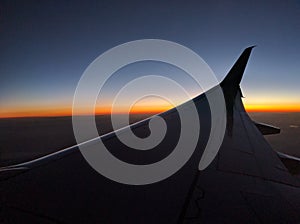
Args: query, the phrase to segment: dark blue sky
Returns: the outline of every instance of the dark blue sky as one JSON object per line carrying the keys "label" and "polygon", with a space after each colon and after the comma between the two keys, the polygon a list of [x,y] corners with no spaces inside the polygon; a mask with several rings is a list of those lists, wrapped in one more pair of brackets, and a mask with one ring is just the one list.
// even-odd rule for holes
{"label": "dark blue sky", "polygon": [[1,1],[0,5],[0,47],[1,51],[0,70],[1,79],[0,88],[0,114],[19,107],[28,108],[33,106],[48,107],[70,106],[76,85],[86,67],[99,55],[110,48],[125,42],[145,38],[156,38],[174,41],[186,46],[198,53],[210,66],[216,74],[218,79],[222,79],[244,48],[251,45],[257,45],[251,57],[242,86],[247,104],[266,103],[288,103],[300,105],[300,68],[299,64],[300,54],[300,1],[273,1],[255,2],[245,1],[241,3],[232,1],[110,1]]}

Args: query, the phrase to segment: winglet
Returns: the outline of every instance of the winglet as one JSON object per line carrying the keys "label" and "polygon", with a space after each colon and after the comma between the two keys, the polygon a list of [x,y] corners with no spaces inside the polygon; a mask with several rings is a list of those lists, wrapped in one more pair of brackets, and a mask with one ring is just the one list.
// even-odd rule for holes
{"label": "winglet", "polygon": [[252,50],[255,46],[251,46],[251,47],[246,48],[233,66],[224,79],[220,84],[221,88],[222,87],[225,100],[226,104],[227,116],[227,130],[229,135],[231,136],[232,132],[233,124],[233,109],[235,102],[236,97],[239,91],[241,93],[240,87],[240,83],[244,72],[248,61]]}
{"label": "winglet", "polygon": [[228,73],[227,75],[221,83],[221,86],[229,88],[230,87],[234,87],[232,88],[239,86],[240,83],[245,69],[252,50],[255,46],[251,46],[251,47],[246,48],[236,62]]}

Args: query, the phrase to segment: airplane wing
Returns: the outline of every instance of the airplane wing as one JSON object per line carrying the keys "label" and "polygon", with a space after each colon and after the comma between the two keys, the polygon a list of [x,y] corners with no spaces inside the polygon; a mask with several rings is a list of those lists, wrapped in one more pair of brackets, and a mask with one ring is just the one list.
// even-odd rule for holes
{"label": "airplane wing", "polygon": [[300,170],[300,158],[290,155],[277,151],[276,151],[280,159],[292,175],[294,175],[299,178]]}
{"label": "airplane wing", "polygon": [[267,135],[278,134],[280,133],[280,129],[277,127],[270,125],[262,123],[254,122],[255,125],[263,135]]}
{"label": "airplane wing", "polygon": [[281,152],[277,151],[278,156],[283,159],[288,159],[293,160],[299,162],[300,162],[300,158],[286,154]]}
{"label": "airplane wing", "polygon": [[[193,100],[198,110],[201,131],[196,149],[189,161],[177,172],[172,176],[162,181],[152,184],[139,186],[120,184],[110,180],[100,175],[87,164],[76,145],[71,147],[29,162],[0,169],[0,222],[5,223],[153,223],[295,223],[300,222],[300,200],[299,181],[291,176],[276,154],[265,140],[260,131],[244,110],[239,84],[246,66],[252,48],[247,48],[242,54],[221,84],[225,98],[227,111],[227,124],[226,133],[221,147],[217,156],[207,169],[199,172],[198,165],[210,135],[211,118],[208,100],[204,93]],[[114,132],[100,137],[112,154],[124,161],[134,164],[147,164],[159,161],[169,155],[176,144],[180,133],[180,120],[176,108],[159,115],[166,121],[168,131],[162,142],[153,149],[145,151],[132,150],[120,142]],[[148,119],[128,127],[137,135],[141,137],[149,135]],[[98,139],[93,139],[88,144],[94,144]],[[214,87],[210,92],[216,91]]]}

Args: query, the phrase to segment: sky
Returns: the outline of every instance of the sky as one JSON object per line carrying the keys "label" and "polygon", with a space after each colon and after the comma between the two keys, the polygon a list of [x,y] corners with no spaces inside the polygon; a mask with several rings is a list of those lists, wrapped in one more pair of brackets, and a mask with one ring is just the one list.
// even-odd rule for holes
{"label": "sky", "polygon": [[[0,117],[37,116],[47,116],[70,115],[74,93],[78,82],[86,68],[98,56],[113,47],[126,42],[141,39],[162,39],[176,42],[190,48],[202,57],[214,72],[218,80],[222,80],[242,51],[248,46],[257,45],[252,54],[241,85],[244,96],[244,102],[248,111],[300,111],[300,68],[299,64],[300,52],[300,1],[294,1],[151,1],[22,1],[2,1],[0,3]],[[166,75],[184,86],[193,97],[199,93],[193,82],[181,70],[162,63],[147,62],[133,64],[119,71],[104,85],[102,98],[97,104],[100,108],[97,113],[105,113],[109,111],[109,106],[119,88],[132,79],[144,74]],[[150,97],[137,103],[134,112],[158,111],[171,107],[166,101],[155,97]],[[175,96],[174,102],[180,103],[182,99]]]}

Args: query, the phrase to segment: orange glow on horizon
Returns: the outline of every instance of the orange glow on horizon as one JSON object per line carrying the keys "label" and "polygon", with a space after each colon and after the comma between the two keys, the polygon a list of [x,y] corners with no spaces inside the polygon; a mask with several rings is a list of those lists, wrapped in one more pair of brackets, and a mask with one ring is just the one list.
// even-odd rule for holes
{"label": "orange glow on horizon", "polygon": [[[0,118],[6,118],[29,117],[45,117],[72,116],[72,108],[68,108],[64,107],[64,108],[59,107],[55,109],[51,108],[31,108],[33,109],[27,108],[22,110],[22,108],[15,108],[3,110],[0,109]],[[245,104],[245,108],[247,112],[300,112],[300,104],[279,104],[273,105],[249,104]],[[159,104],[161,105],[136,105],[131,108],[130,114],[154,114],[163,112],[168,110],[172,108],[172,105],[163,104],[165,105]],[[95,110],[95,115],[107,115],[111,114],[111,107],[103,107]],[[117,114],[126,114],[127,111],[119,107],[115,112]],[[92,115],[83,110],[81,113],[75,115]]]}
{"label": "orange glow on horizon", "polygon": [[54,109],[42,109],[44,110],[39,109],[35,108],[37,109],[31,109],[21,110],[23,109],[14,110],[0,111],[0,118],[9,118],[28,117],[52,117],[67,116],[72,116],[71,109],[64,109],[60,108]]}
{"label": "orange glow on horizon", "polygon": [[[11,110],[1,111],[0,109],[0,118],[7,118],[30,117],[53,117],[68,116],[72,116],[72,108],[59,108],[55,109],[51,108],[47,109],[40,109],[36,108],[29,110],[31,109],[22,110],[21,108],[17,110]],[[144,107],[138,106],[132,107],[130,111],[130,114],[155,114],[163,112],[168,110],[172,108],[172,106],[164,105],[166,106],[158,106],[152,105],[154,106],[142,106]],[[97,109],[95,111],[95,115],[108,115],[112,112],[110,107],[103,107],[105,108]],[[91,115],[93,114],[86,112],[83,108],[82,112],[75,114],[79,116]],[[117,114],[126,114],[127,111],[120,109],[119,109],[113,113]]]}
{"label": "orange glow on horizon", "polygon": [[246,111],[249,112],[300,112],[300,105],[296,104],[274,104],[267,105],[255,104],[246,104],[245,107]]}

